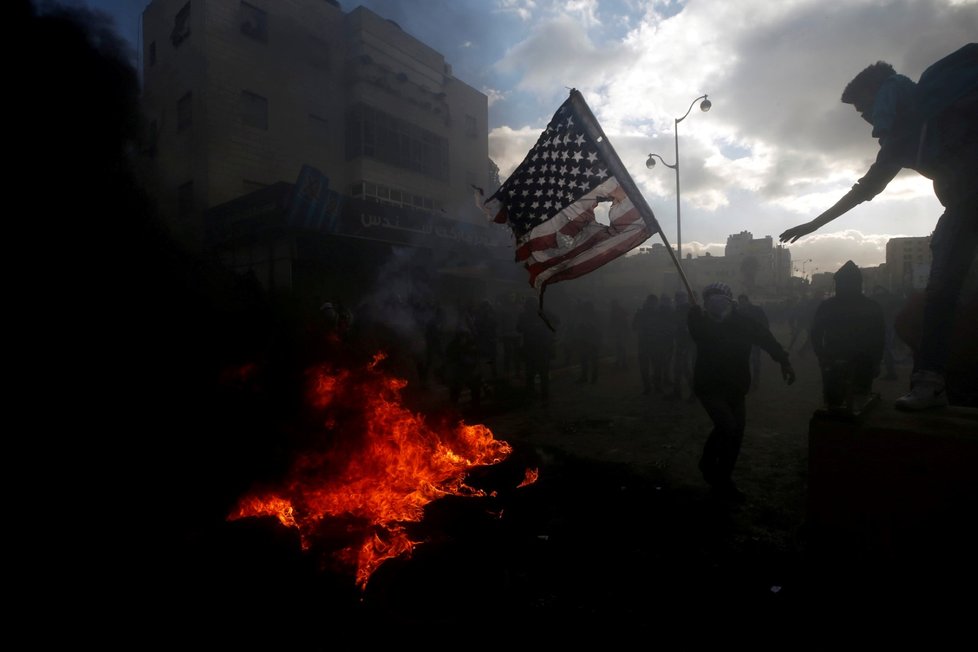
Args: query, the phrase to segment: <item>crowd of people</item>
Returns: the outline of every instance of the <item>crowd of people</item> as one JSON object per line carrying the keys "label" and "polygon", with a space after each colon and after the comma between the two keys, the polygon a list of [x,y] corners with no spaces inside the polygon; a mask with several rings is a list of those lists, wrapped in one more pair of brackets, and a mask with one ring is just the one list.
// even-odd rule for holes
{"label": "crowd of people", "polygon": [[[16,105],[15,122],[32,136],[16,146],[16,188],[41,199],[30,219],[14,220],[14,242],[43,243],[44,256],[19,261],[30,281],[13,285],[28,318],[16,333],[29,343],[19,362],[15,422],[26,424],[23,460],[39,488],[16,514],[23,523],[35,583],[60,587],[58,596],[78,617],[64,620],[67,632],[101,622],[85,610],[96,586],[109,596],[99,608],[140,631],[167,632],[177,640],[185,633],[173,623],[188,609],[213,620],[209,593],[187,591],[195,542],[207,523],[224,519],[229,507],[253,481],[280,476],[301,426],[303,371],[312,358],[309,343],[322,339],[408,353],[404,367],[419,383],[444,386],[450,403],[480,405],[494,384],[513,380],[528,398],[548,403],[554,366],[576,369],[576,380],[589,386],[603,382],[609,365],[632,374],[637,391],[699,400],[715,425],[704,446],[700,468],[706,481],[725,499],[740,500],[731,478],[745,427],[744,395],[760,377],[749,367],[755,346],[778,363],[786,383],[795,380],[789,356],[797,339],[799,356],[811,349],[825,369],[846,353],[835,344],[835,311],[848,299],[873,318],[869,357],[849,360],[860,389],[885,366],[892,375],[894,334],[922,331],[919,360],[904,406],[914,409],[944,405],[945,380],[974,376],[973,357],[954,354],[958,342],[975,341],[963,327],[951,333],[951,314],[976,244],[974,165],[961,166],[961,183],[939,186],[947,210],[935,235],[935,265],[925,302],[906,302],[896,315],[884,305],[882,347],[876,309],[842,290],[847,276],[840,269],[835,302],[805,302],[806,311],[767,306],[771,323],[785,317],[794,329],[787,348],[724,284],[709,286],[698,297],[650,295],[631,314],[625,301],[596,302],[588,299],[545,310],[532,298],[455,305],[404,301],[413,319],[395,323],[389,316],[404,305],[372,305],[334,299],[318,303],[310,331],[299,336],[258,284],[185,250],[168,232],[126,161],[139,142],[138,81],[121,41],[95,15],[58,12],[39,15],[23,1],[13,10],[29,54],[14,79],[29,101]],[[274,591],[276,610],[263,620],[280,636],[279,623],[309,607],[285,592]],[[805,236],[869,196],[866,190],[815,222],[781,234],[785,241]],[[881,82],[877,80],[845,101],[870,114],[875,127],[884,128],[872,107]],[[54,154],[64,174],[44,175]],[[98,98],[99,102],[77,102],[66,112],[64,98]],[[973,302],[961,324],[973,329]]]}
{"label": "crowd of people", "polygon": [[[693,371],[697,349],[688,324],[691,305],[687,291],[670,294],[648,294],[636,308],[617,296],[602,303],[586,297],[541,311],[536,298],[505,296],[473,302],[404,299],[396,305],[361,305],[352,311],[339,300],[323,302],[318,327],[357,340],[361,346],[403,351],[409,358],[402,371],[424,388],[449,387],[454,403],[479,402],[491,389],[490,384],[504,382],[526,389],[525,396],[547,400],[550,374],[555,369],[569,370],[577,384],[596,384],[613,372],[631,370],[642,394],[695,401]],[[741,292],[732,304],[737,313],[768,329],[785,332],[785,351],[820,357],[823,347],[816,342],[821,322],[816,317],[823,304],[836,302],[836,295],[820,293],[778,302],[760,303]],[[862,293],[861,276],[858,280],[858,295],[879,308],[882,322],[881,362],[887,379],[895,378],[897,361],[909,355],[894,329],[901,299],[876,287],[870,296]],[[760,389],[762,346],[752,345],[749,356],[750,392]],[[851,262],[839,274],[860,275]],[[385,326],[386,322],[405,322],[398,329]],[[376,333],[383,328],[391,330],[387,338]],[[391,318],[392,314],[407,314],[407,318]]]}
{"label": "crowd of people", "polygon": [[[746,395],[760,390],[765,355],[780,367],[782,379],[792,385],[795,375],[789,356],[812,356],[821,373],[824,410],[850,414],[870,408],[876,378],[895,379],[899,363],[910,364],[914,353],[910,338],[899,327],[915,303],[876,287],[864,293],[861,271],[851,260],[836,271],[834,291],[777,302],[754,301],[746,292],[735,295],[727,284],[711,283],[693,298],[684,290],[671,295],[650,293],[636,308],[618,296],[602,301],[586,298],[555,302],[543,310],[535,297],[502,296],[473,303],[403,300],[402,305],[376,310],[358,310],[350,320],[340,320],[348,337],[355,338],[371,331],[370,319],[388,320],[392,311],[409,311],[413,326],[388,343],[391,349],[409,352],[403,369],[427,392],[443,391],[449,405],[475,414],[493,400],[492,410],[550,404],[555,374],[559,373],[566,383],[590,386],[605,382],[634,383],[635,395],[700,404],[714,425],[704,444],[700,467],[705,481],[724,499],[743,500],[731,479],[746,425]],[[495,400],[505,389],[507,400]]]}
{"label": "crowd of people", "polygon": [[[692,304],[686,291],[669,294],[650,293],[634,308],[627,299],[614,297],[602,302],[587,297],[553,304],[542,312],[535,297],[504,296],[474,302],[408,298],[374,306],[364,303],[351,310],[342,300],[328,300],[321,305],[316,327],[356,342],[361,349],[383,349],[406,358],[397,370],[426,390],[446,389],[453,405],[477,407],[503,385],[529,402],[548,403],[552,373],[558,369],[573,375],[575,383],[591,385],[630,369],[638,392],[674,400],[697,401],[693,372],[698,349],[688,324]],[[839,343],[835,330],[852,341],[859,339],[847,325],[850,318],[869,312],[874,318],[871,344],[863,336],[858,346],[868,351],[873,378],[896,379],[898,362],[909,360],[913,353],[897,334],[898,318],[905,299],[877,287],[864,294],[859,270],[851,261],[838,270],[836,291],[828,296],[822,292],[775,302],[757,302],[741,291],[732,302],[731,309],[765,329],[784,334],[783,350],[799,356],[813,355],[825,369],[836,345],[847,351],[853,346]],[[763,347],[755,342],[748,352],[749,393],[761,389]],[[857,384],[866,389],[866,379]]]}

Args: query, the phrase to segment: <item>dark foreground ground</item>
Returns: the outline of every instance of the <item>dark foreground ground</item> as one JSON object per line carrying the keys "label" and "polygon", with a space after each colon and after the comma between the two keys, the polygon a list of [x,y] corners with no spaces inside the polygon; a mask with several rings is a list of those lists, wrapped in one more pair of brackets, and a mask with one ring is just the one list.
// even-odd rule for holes
{"label": "dark foreground ground", "polygon": [[[748,645],[751,649],[847,649],[862,641],[872,647],[916,641],[932,646],[953,638],[974,604],[974,557],[936,540],[895,556],[880,555],[855,541],[824,543],[807,521],[808,424],[819,403],[819,380],[812,356],[793,355],[799,381],[785,387],[773,362],[765,358],[760,388],[749,396],[747,435],[735,478],[749,499],[739,506],[712,499],[695,466],[710,424],[698,403],[641,394],[636,369],[614,370],[606,361],[597,384],[577,385],[575,367],[555,371],[550,404],[544,407],[504,381],[476,413],[463,406],[470,421],[484,422],[515,450],[505,462],[473,472],[469,483],[495,493],[485,498],[446,498],[433,502],[410,532],[423,542],[410,557],[385,562],[361,592],[346,571],[318,569],[313,557],[300,551],[294,533],[271,522],[252,519],[214,525],[180,553],[178,569],[185,576],[187,592],[167,617],[175,632],[192,631],[192,638],[231,648],[352,650],[386,643],[469,648],[554,649],[567,645],[612,650],[645,648],[690,649]],[[905,390],[909,368],[902,365],[898,381],[876,381],[884,410]],[[516,489],[526,467],[540,469],[537,483]],[[436,390],[423,400],[445,400]]]}

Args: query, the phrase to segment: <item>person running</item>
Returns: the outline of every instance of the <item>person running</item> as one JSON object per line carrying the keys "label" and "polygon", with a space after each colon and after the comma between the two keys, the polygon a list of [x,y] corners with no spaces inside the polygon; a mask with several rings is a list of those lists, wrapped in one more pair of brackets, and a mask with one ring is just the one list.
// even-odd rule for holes
{"label": "person running", "polygon": [[688,327],[697,349],[694,370],[694,392],[714,425],[704,445],[699,465],[703,477],[718,498],[742,503],[746,496],[737,489],[732,477],[744,435],[746,420],[746,397],[751,383],[750,364],[751,347],[757,345],[781,366],[782,376],[789,386],[795,381],[795,374],[786,351],[767,328],[739,311],[733,299],[730,287],[723,283],[712,283],[702,291],[703,307],[693,304],[688,310]]}

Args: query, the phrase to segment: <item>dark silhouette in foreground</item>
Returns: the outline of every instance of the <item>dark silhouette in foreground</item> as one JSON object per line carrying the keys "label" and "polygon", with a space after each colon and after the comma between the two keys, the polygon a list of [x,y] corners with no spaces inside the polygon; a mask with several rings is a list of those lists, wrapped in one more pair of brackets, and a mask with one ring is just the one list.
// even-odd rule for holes
{"label": "dark silhouette in foreground", "polygon": [[[966,292],[956,311],[949,344],[949,358],[946,370],[947,395],[950,405],[965,407],[978,408],[978,340],[975,336],[975,326],[978,322],[978,262],[972,268],[970,292]],[[894,329],[897,337],[910,348],[915,357],[918,353],[922,336],[927,292],[920,291],[911,295],[896,316],[894,322]]]}
{"label": "dark silhouette in foreground", "polygon": [[[280,475],[303,428],[303,369],[309,361],[304,333],[288,311],[252,281],[181,247],[171,236],[133,170],[140,146],[139,87],[126,47],[102,14],[45,4],[43,14],[26,1],[12,9],[23,52],[12,74],[19,98],[11,118],[22,135],[12,140],[13,186],[33,207],[10,226],[24,280],[12,285],[12,303],[21,315],[10,335],[19,347],[12,370],[18,390],[10,422],[25,425],[14,443],[18,463],[32,495],[18,515],[35,587],[53,587],[54,604],[65,607],[56,629],[112,647],[112,637],[149,636],[159,643],[182,641],[189,630],[220,632],[223,641],[276,633],[286,648],[298,631],[271,625],[286,619],[298,621],[318,606],[283,588],[305,568],[297,556],[251,561],[254,574],[218,576],[217,565],[198,563],[214,547],[230,507],[253,483]],[[216,602],[226,613],[245,613],[259,586],[276,600],[262,599],[263,621],[221,629],[213,619]],[[283,537],[271,546],[290,547]],[[260,566],[269,574],[258,580]]]}
{"label": "dark silhouette in foreground", "polygon": [[851,105],[873,127],[872,136],[879,139],[880,149],[872,166],[845,196],[810,222],[787,229],[780,236],[781,242],[794,242],[881,193],[903,168],[913,169],[933,182],[935,195],[945,208],[931,238],[932,259],[920,338],[909,392],[895,401],[899,409],[917,410],[948,405],[945,374],[955,310],[966,276],[978,250],[978,43],[969,43],[927,68],[916,83],[895,71],[891,65],[881,60],[863,69],[845,88],[840,101]]}
{"label": "dark silhouette in foreground", "polygon": [[[523,357],[525,372],[525,389],[528,397],[538,396],[542,403],[547,403],[549,399],[551,367],[551,363],[555,355],[555,337],[553,332],[538,312],[536,302],[528,297],[524,302],[523,309],[517,320],[516,331],[521,335],[521,352]],[[551,323],[557,320],[554,316],[549,316]]]}
{"label": "dark silhouette in foreground", "polygon": [[835,274],[835,295],[824,300],[817,309],[810,329],[812,346],[819,363],[823,384],[823,397],[826,409],[843,411],[849,414],[859,414],[877,397],[872,394],[872,382],[879,374],[885,346],[885,323],[882,306],[862,293],[862,273],[850,259]]}

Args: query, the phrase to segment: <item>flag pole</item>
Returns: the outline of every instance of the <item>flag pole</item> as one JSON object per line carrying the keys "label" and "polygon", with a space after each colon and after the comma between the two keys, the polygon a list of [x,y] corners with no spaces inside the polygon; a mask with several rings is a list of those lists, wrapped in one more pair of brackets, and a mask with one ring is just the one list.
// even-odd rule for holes
{"label": "flag pole", "polygon": [[696,297],[681,266],[644,197],[638,190],[623,164],[589,108],[580,92],[575,89],[570,89],[570,98],[579,115],[585,118],[583,127],[596,146],[602,153],[612,172],[619,181],[626,194],[638,210],[650,231],[658,233],[675,265],[688,294],[691,303],[696,304]]}

